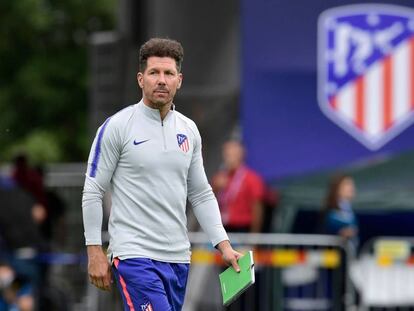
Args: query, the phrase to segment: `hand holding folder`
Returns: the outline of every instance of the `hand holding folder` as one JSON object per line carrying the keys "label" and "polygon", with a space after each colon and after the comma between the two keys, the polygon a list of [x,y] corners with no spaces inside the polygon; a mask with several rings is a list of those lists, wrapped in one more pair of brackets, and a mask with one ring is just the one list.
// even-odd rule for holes
{"label": "hand holding folder", "polygon": [[231,267],[227,268],[224,272],[220,273],[219,277],[220,281],[222,294],[223,298],[223,305],[227,306],[235,300],[255,282],[254,264],[253,255],[253,251],[248,251],[246,254],[239,258],[238,263],[240,267],[240,272],[238,273]]}

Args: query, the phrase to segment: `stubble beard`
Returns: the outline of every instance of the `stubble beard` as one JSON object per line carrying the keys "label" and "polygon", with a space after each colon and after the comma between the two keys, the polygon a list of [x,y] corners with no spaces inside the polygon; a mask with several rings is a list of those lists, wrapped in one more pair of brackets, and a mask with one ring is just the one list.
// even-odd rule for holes
{"label": "stubble beard", "polygon": [[154,100],[150,100],[150,105],[151,103],[152,108],[156,109],[161,110],[167,106],[170,106],[172,102],[172,100],[167,99],[163,100],[157,99],[152,99]]}
{"label": "stubble beard", "polygon": [[166,108],[168,106],[169,108],[172,104],[174,94],[168,93],[167,97],[163,98],[157,98],[157,97],[154,93],[150,100],[151,104],[155,110],[156,109],[161,110]]}

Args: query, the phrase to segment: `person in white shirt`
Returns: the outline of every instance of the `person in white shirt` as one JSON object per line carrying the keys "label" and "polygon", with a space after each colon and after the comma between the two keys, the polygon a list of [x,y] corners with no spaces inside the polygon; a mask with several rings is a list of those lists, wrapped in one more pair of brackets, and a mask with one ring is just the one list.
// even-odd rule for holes
{"label": "person in white shirt", "polygon": [[[124,303],[124,310],[182,310],[191,252],[186,225],[186,199],[190,201],[197,219],[213,244],[221,253],[224,261],[239,272],[237,260],[241,255],[232,248],[222,224],[217,201],[207,180],[203,165],[200,134],[194,122],[175,110],[173,99],[182,82],[181,66],[183,58],[183,48],[178,41],[154,37],[141,46],[139,54],[139,71],[136,78],[144,96],[141,101],[122,110],[106,120],[98,130],[89,157],[82,202],[83,218],[88,257],[88,272],[91,283],[101,289],[109,290],[111,282],[111,265]],[[103,194],[111,189],[112,204],[108,227],[110,237],[108,255],[101,248],[102,205]]]}

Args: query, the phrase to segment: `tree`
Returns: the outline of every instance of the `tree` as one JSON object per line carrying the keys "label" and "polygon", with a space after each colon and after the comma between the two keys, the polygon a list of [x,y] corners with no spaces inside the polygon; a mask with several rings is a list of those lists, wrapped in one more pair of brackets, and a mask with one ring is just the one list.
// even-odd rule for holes
{"label": "tree", "polygon": [[84,159],[88,146],[87,135],[88,79],[88,37],[92,31],[114,29],[116,0],[89,1],[79,0],[1,0],[0,5],[0,146],[0,160],[8,160],[18,151],[24,151],[28,153],[42,154],[38,158],[48,161],[76,161]]}

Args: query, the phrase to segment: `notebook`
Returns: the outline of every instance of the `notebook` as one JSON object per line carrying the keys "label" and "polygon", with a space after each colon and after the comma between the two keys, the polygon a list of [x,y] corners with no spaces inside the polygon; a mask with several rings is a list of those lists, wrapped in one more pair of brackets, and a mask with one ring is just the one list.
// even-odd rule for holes
{"label": "notebook", "polygon": [[249,251],[239,259],[238,263],[240,267],[240,271],[238,274],[231,266],[221,273],[219,275],[220,282],[223,299],[223,305],[228,306],[235,300],[255,282],[254,264],[253,255],[253,251]]}

